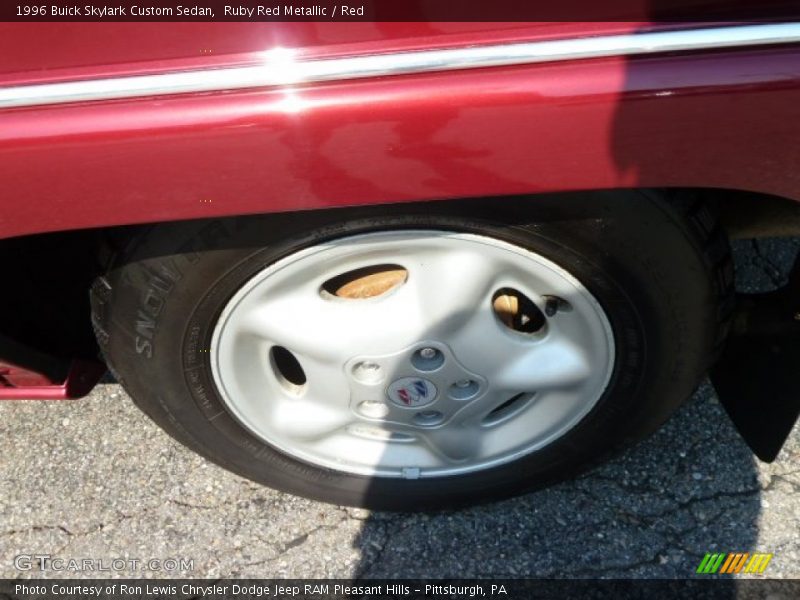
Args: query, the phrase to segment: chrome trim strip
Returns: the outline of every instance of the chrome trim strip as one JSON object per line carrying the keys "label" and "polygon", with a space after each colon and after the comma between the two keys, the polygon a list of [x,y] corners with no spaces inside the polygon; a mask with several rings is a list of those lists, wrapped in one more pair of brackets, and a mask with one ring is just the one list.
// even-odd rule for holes
{"label": "chrome trim strip", "polygon": [[507,66],[603,57],[652,54],[681,51],[754,46],[800,42],[800,22],[733,26],[604,36],[522,43],[514,43],[324,59],[294,60],[290,50],[277,49],[264,53],[264,63],[255,65],[88,80],[6,87],[0,87],[0,108],[20,107],[115,99],[280,86],[304,83],[490,67]]}

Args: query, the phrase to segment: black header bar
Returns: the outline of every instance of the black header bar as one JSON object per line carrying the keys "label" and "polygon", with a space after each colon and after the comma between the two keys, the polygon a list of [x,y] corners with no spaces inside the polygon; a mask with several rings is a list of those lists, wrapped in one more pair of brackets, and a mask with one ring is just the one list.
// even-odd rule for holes
{"label": "black header bar", "polygon": [[4,0],[0,5],[0,20],[25,22],[82,21],[100,22],[119,21],[301,22],[305,21],[356,22],[373,21],[444,22],[610,21],[648,21],[652,22],[790,20],[800,17],[800,3],[796,0],[554,0],[547,2],[536,0],[350,0],[345,2],[328,0],[245,0],[224,2],[216,0]]}

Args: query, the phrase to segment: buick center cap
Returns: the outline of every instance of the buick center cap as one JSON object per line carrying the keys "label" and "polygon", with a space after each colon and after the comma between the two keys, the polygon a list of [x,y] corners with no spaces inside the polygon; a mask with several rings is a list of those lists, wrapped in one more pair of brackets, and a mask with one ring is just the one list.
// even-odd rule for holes
{"label": "buick center cap", "polygon": [[387,394],[390,400],[395,404],[402,407],[411,408],[416,408],[428,405],[434,401],[437,395],[437,389],[435,385],[426,379],[418,377],[406,377],[393,381],[387,389]]}

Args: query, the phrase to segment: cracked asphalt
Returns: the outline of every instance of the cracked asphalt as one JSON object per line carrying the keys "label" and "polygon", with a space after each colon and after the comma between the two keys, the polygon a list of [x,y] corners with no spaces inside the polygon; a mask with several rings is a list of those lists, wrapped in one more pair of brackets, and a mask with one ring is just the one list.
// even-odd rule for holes
{"label": "cracked asphalt", "polygon": [[[703,385],[661,431],[608,464],[580,478],[521,498],[466,510],[425,515],[370,512],[322,504],[272,491],[222,470],[177,444],[141,414],[118,384],[102,384],[86,399],[67,402],[5,402],[0,406],[0,577],[80,577],[94,574],[15,569],[14,558],[22,554],[45,554],[61,558],[192,559],[193,570],[108,572],[99,576],[258,577],[690,577],[705,552],[761,551],[775,553],[765,577],[800,578],[800,429],[796,428],[775,464],[759,464],[732,428],[708,383]],[[800,242],[766,240],[756,244],[746,241],[735,244],[739,285],[743,291],[765,290],[782,282]]]}

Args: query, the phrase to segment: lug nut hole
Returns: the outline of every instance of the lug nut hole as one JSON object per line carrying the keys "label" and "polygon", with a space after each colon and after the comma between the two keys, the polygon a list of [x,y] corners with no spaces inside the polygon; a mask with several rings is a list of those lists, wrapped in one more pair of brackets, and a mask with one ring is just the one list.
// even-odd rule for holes
{"label": "lug nut hole", "polygon": [[450,398],[461,401],[470,399],[477,395],[480,389],[480,385],[474,380],[460,380],[451,385],[448,392]]}
{"label": "lug nut hole", "polygon": [[439,368],[443,365],[445,359],[443,353],[437,349],[432,347],[425,347],[418,350],[412,355],[411,362],[414,367],[420,371],[428,372],[433,371]]}
{"label": "lug nut hole", "polygon": [[422,411],[415,414],[413,419],[415,424],[426,427],[435,426],[441,424],[444,420],[444,414],[438,411]]}
{"label": "lug nut hole", "polygon": [[389,412],[389,408],[383,402],[373,401],[363,401],[358,406],[358,410],[363,416],[374,419],[381,419],[387,416]]}
{"label": "lug nut hole", "polygon": [[383,370],[378,363],[367,361],[362,361],[355,364],[352,369],[353,377],[362,384],[372,385],[380,383],[383,379]]}

